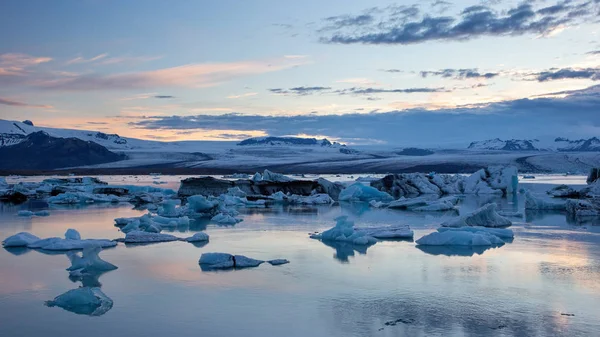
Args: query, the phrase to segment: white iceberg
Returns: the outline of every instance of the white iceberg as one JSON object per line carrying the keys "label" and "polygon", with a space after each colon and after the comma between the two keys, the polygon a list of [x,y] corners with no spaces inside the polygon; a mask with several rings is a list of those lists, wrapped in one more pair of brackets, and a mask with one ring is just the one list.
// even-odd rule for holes
{"label": "white iceberg", "polygon": [[213,201],[209,201],[207,198],[202,195],[195,195],[187,198],[188,206],[188,210],[194,213],[205,213],[210,211],[216,207],[218,203]]}
{"label": "white iceberg", "polygon": [[368,227],[362,227],[354,228],[356,232],[362,233],[367,236],[373,237],[377,239],[409,239],[414,237],[414,233],[408,225],[396,225],[394,226]]}
{"label": "white iceberg", "polygon": [[328,205],[334,203],[334,201],[328,194],[322,193],[310,195],[308,196],[292,195],[288,197],[288,202],[295,204],[324,205]]}
{"label": "white iceberg", "polygon": [[20,232],[5,239],[2,243],[4,247],[24,247],[29,245],[35,242],[40,240],[40,238],[34,235],[27,232]]}
{"label": "white iceberg", "polygon": [[65,233],[65,239],[74,240],[81,240],[81,238],[80,234],[77,230],[73,229],[68,229]]}
{"label": "white iceberg", "polygon": [[380,191],[373,187],[364,185],[360,183],[354,183],[340,192],[338,200],[341,201],[358,201],[369,202],[373,200],[385,202],[394,200],[392,196],[385,192]]}
{"label": "white iceberg", "polygon": [[158,215],[165,217],[177,217],[181,216],[181,210],[175,207],[180,205],[180,201],[171,199],[169,200],[165,200],[161,203],[161,207],[158,208]]}
{"label": "white iceberg", "polygon": [[63,294],[58,296],[52,300],[45,303],[47,306],[52,307],[57,306],[71,312],[78,314],[93,316],[99,316],[104,314],[111,309],[113,305],[113,301],[100,290],[100,288],[94,287],[83,287],[70,290]]}
{"label": "white iceberg", "polygon": [[34,212],[26,210],[22,210],[18,211],[17,215],[23,217],[30,217],[34,215]]}
{"label": "white iceberg", "polygon": [[117,245],[115,241],[104,239],[81,239],[80,235],[75,229],[68,229],[65,234],[65,238],[52,237],[50,238],[42,239],[32,242],[27,245],[28,248],[56,251],[80,250],[92,246],[98,246],[104,248],[113,247]]}
{"label": "white iceberg", "polygon": [[474,232],[463,230],[458,231],[452,231],[434,232],[424,236],[416,241],[417,245],[432,246],[499,246],[505,243],[501,238],[486,231],[480,231]]}
{"label": "white iceberg", "polygon": [[600,200],[593,199],[585,200],[568,199],[565,205],[567,213],[578,218],[583,217],[600,217]]}
{"label": "white iceberg", "polygon": [[533,196],[528,190],[525,194],[526,199],[525,200],[525,209],[536,210],[565,210],[566,208],[565,202],[561,202],[545,200],[541,198]]}
{"label": "white iceberg", "polygon": [[265,169],[262,175],[262,177],[261,181],[282,182],[288,182],[296,180],[279,173],[275,173]]}
{"label": "white iceberg", "polygon": [[441,226],[446,227],[480,226],[487,227],[504,227],[511,226],[512,222],[508,219],[501,216],[495,211],[497,206],[494,202],[483,206],[468,214],[451,219],[441,224]]}
{"label": "white iceberg", "polygon": [[81,256],[77,253],[68,251],[67,256],[71,262],[71,266],[67,270],[72,275],[79,276],[85,274],[103,271],[107,271],[117,269],[118,267],[100,258],[99,254],[103,249],[97,245],[89,245],[88,247],[84,248]]}
{"label": "white iceberg", "polygon": [[460,231],[465,231],[474,233],[481,232],[486,232],[494,235],[502,239],[514,239],[514,233],[511,229],[501,228],[493,228],[477,226],[467,226],[465,227],[460,227],[456,228],[448,227],[441,227],[437,229],[438,232],[442,232],[453,231],[453,232]]}
{"label": "white iceberg", "polygon": [[348,242],[359,245],[368,245],[373,244],[378,241],[374,237],[370,236],[363,231],[357,231],[354,227],[354,222],[347,220],[347,216],[340,216],[336,218],[336,226],[321,233],[315,233],[310,235],[311,238],[326,241],[337,241]]}

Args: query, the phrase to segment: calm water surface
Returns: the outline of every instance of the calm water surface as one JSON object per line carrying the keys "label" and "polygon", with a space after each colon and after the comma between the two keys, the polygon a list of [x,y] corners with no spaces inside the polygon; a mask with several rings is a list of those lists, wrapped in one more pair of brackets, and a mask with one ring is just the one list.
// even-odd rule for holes
{"label": "calm water surface", "polygon": [[[347,214],[360,226],[407,224],[414,229],[416,239],[435,230],[441,222],[457,214],[451,213],[429,214],[373,209],[361,203],[328,207],[282,206],[265,209],[239,209],[244,221],[232,227],[219,227],[202,220],[174,231],[176,236],[189,236],[190,232],[207,231],[211,241],[203,247],[181,242],[134,246],[120,244],[101,253],[100,257],[120,267],[86,282],[84,286],[100,284],[103,292],[114,301],[113,307],[103,315],[92,317],[53,307],[46,307],[43,302],[83,285],[80,281],[71,281],[65,269],[71,265],[64,254],[47,254],[28,249],[0,250],[0,336],[359,336],[600,336],[600,227],[591,222],[577,223],[567,220],[565,214],[541,212],[529,213],[512,227],[516,234],[514,242],[499,248],[482,251],[443,249],[422,251],[409,241],[383,241],[367,248],[345,244],[327,244],[309,239],[307,233],[332,227],[335,216]],[[124,236],[113,225],[113,218],[144,214],[128,204],[72,207],[50,207],[50,217],[22,218],[15,214],[22,209],[49,209],[46,203],[33,202],[20,205],[0,204],[0,240],[20,231],[29,231],[41,237],[60,236],[69,228],[76,228],[84,238],[118,238]],[[203,252],[228,252],[260,259],[287,258],[291,264],[276,267],[265,264],[253,269],[219,272],[203,272],[197,261]],[[515,198],[467,197],[459,206],[466,212],[491,201],[498,202],[503,210],[523,211],[523,196]],[[524,186],[540,193],[551,187],[538,182]],[[160,181],[176,181],[161,176]]]}

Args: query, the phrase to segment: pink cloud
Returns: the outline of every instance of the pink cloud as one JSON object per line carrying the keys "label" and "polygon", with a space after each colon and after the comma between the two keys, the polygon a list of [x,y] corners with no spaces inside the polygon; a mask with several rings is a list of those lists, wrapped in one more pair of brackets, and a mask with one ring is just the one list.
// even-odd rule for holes
{"label": "pink cloud", "polygon": [[6,99],[0,97],[0,104],[3,105],[13,106],[20,107],[25,107],[42,108],[49,109],[53,108],[52,106],[48,105],[43,105],[31,104],[12,100]]}
{"label": "pink cloud", "polygon": [[0,54],[0,76],[20,76],[25,74],[27,68],[43,63],[48,62],[53,59],[49,57],[36,57],[24,54],[14,53],[6,53],[4,54]]}

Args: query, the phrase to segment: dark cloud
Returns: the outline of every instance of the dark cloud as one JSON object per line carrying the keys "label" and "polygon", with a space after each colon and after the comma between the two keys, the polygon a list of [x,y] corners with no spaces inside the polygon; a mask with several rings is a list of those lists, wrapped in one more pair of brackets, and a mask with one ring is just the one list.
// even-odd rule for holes
{"label": "dark cloud", "polygon": [[591,55],[596,55],[600,54],[600,50],[594,50],[596,51],[591,51],[586,53],[586,54]]}
{"label": "dark cloud", "polygon": [[253,135],[249,134],[236,134],[222,133],[212,137],[216,138],[233,140],[237,140],[250,138],[254,137]]}
{"label": "dark cloud", "polygon": [[404,71],[397,69],[382,69],[381,71],[392,73],[400,73],[404,72]]}
{"label": "dark cloud", "polygon": [[93,125],[107,125],[110,123],[104,122],[100,122],[88,121],[90,122],[86,122],[86,124]]}
{"label": "dark cloud", "polygon": [[600,80],[600,68],[562,68],[560,69],[554,68],[549,70],[531,74],[529,75],[533,75],[537,81],[541,82],[564,79],[581,79]]}
{"label": "dark cloud", "polygon": [[175,98],[175,96],[167,95],[158,95],[154,96],[154,98],[161,99],[168,99]]}
{"label": "dark cloud", "polygon": [[462,41],[484,36],[497,36],[533,34],[546,34],[566,24],[573,25],[584,22],[589,18],[594,18],[598,12],[598,5],[587,2],[561,2],[551,6],[538,9],[534,8],[531,2],[526,2],[504,11],[498,11],[486,5],[478,5],[466,7],[456,16],[433,16],[426,13],[412,12],[412,16],[405,16],[399,19],[397,11],[390,9],[382,11],[382,17],[374,18],[371,23],[361,22],[352,26],[352,21],[345,21],[345,25],[330,26],[324,31],[330,34],[321,38],[321,42],[328,43],[351,44],[412,44],[438,40],[457,41]]}
{"label": "dark cloud", "polygon": [[2,98],[0,98],[0,103],[1,105],[5,105],[19,107],[24,107],[43,108],[52,108],[52,106],[47,105],[43,105],[31,104],[23,102],[16,101]]}
{"label": "dark cloud", "polygon": [[441,142],[468,141],[475,139],[487,139],[491,137],[534,138],[545,135],[583,138],[595,135],[600,128],[600,120],[597,116],[597,108],[600,104],[600,86],[595,86],[584,90],[572,91],[565,97],[544,97],[532,99],[520,99],[473,106],[467,106],[431,111],[424,109],[412,109],[383,112],[355,113],[336,115],[324,115],[273,116],[240,114],[181,116],[155,116],[129,123],[132,127],[151,130],[218,130],[261,131],[274,136],[296,134],[320,134],[343,139],[355,138],[372,139],[394,143],[404,143],[437,144]]}
{"label": "dark cloud", "polygon": [[375,88],[353,87],[354,88],[336,90],[335,93],[342,95],[350,94],[351,95],[365,95],[385,93],[424,93],[445,92],[449,92],[451,91],[443,87],[437,88],[413,88],[393,89]]}
{"label": "dark cloud", "polygon": [[286,95],[293,95],[302,96],[311,95],[316,93],[320,93],[328,91],[332,89],[331,87],[315,86],[311,87],[307,87],[301,86],[302,87],[297,87],[286,89],[280,88],[276,88],[268,89],[271,93]]}
{"label": "dark cloud", "polygon": [[325,30],[330,29],[338,29],[351,26],[361,26],[369,24],[374,21],[374,17],[369,14],[364,14],[355,16],[347,15],[329,17],[324,20],[330,24],[324,28]]}
{"label": "dark cloud", "polygon": [[462,80],[467,79],[490,79],[495,77],[500,74],[497,72],[481,72],[476,68],[471,69],[444,69],[436,71],[421,71],[420,74],[424,78],[428,76],[440,76],[444,78],[450,78]]}

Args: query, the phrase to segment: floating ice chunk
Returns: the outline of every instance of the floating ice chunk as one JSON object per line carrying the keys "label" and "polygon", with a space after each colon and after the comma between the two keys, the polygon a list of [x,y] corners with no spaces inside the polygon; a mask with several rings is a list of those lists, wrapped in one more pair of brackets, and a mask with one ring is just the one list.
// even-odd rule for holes
{"label": "floating ice chunk", "polygon": [[266,201],[263,199],[259,199],[257,200],[253,200],[255,201],[248,200],[245,202],[245,206],[248,208],[262,208],[266,207]]}
{"label": "floating ice chunk", "polygon": [[370,206],[375,208],[379,208],[388,207],[389,205],[389,203],[385,203],[380,201],[372,200],[369,203]]}
{"label": "floating ice chunk", "polygon": [[292,195],[288,197],[289,203],[300,204],[328,205],[333,203],[334,201],[328,194],[323,193],[319,194],[315,194],[308,196]]}
{"label": "floating ice chunk", "polygon": [[135,220],[138,220],[139,222],[139,218],[137,217],[123,217],[121,218],[115,218],[114,220],[116,225],[119,226],[124,226]]}
{"label": "floating ice chunk", "polygon": [[188,204],[188,209],[193,212],[198,213],[205,213],[215,208],[219,204],[216,202],[210,201],[205,197],[201,195],[195,195],[187,198]]}
{"label": "floating ice chunk", "polygon": [[170,234],[153,233],[142,231],[132,231],[127,233],[124,241],[126,243],[144,243],[165,242],[176,241],[180,239]]}
{"label": "floating ice chunk", "polygon": [[600,200],[592,199],[586,200],[582,200],[568,199],[565,206],[568,214],[572,216],[579,217],[600,217]]}
{"label": "floating ice chunk", "polygon": [[373,187],[364,185],[360,183],[354,183],[340,192],[338,200],[343,201],[360,201],[369,202],[373,200],[377,201],[381,201],[385,202],[393,200],[393,197],[387,193],[378,190]]}
{"label": "floating ice chunk", "polygon": [[523,218],[524,216],[525,215],[521,212],[500,211],[499,211],[496,212],[501,216],[506,217]]}
{"label": "floating ice chunk", "polygon": [[180,212],[176,208],[180,203],[180,201],[171,199],[172,200],[165,200],[161,203],[161,207],[158,210],[158,215],[166,217],[176,217],[180,216]]}
{"label": "floating ice chunk", "polygon": [[4,247],[24,247],[29,245],[35,242],[40,240],[40,238],[32,234],[25,232],[21,232],[16,234],[5,239],[2,243]]}
{"label": "floating ice chunk", "polygon": [[234,268],[245,268],[256,267],[265,262],[265,261],[255,259],[251,258],[241,255],[234,255]]}
{"label": "floating ice chunk", "polygon": [[310,235],[311,238],[326,241],[340,241],[353,243],[359,245],[366,245],[373,244],[377,241],[374,237],[370,236],[364,232],[355,230],[354,226],[354,222],[347,220],[347,216],[340,216],[336,218],[336,226],[321,233],[317,233]]}
{"label": "floating ice chunk", "polygon": [[189,225],[190,219],[186,216],[175,218],[165,217],[158,215],[157,216],[151,217],[151,221],[158,223],[163,227],[170,227],[185,226]]}
{"label": "floating ice chunk", "polygon": [[279,173],[275,173],[265,169],[262,175],[262,181],[281,182],[288,182],[296,180]]}
{"label": "floating ice chunk", "polygon": [[283,192],[279,191],[275,193],[274,193],[269,196],[270,199],[276,201],[282,201],[287,200],[288,197]]}
{"label": "floating ice chunk", "polygon": [[87,239],[81,240],[69,239],[65,239],[54,237],[52,238],[42,239],[38,241],[32,243],[27,246],[30,248],[37,248],[45,250],[58,251],[78,250],[83,249],[91,245],[98,245],[103,248],[113,247],[117,245],[117,242],[111,240],[105,239]]}
{"label": "floating ice chunk", "polygon": [[517,167],[513,166],[490,166],[486,169],[490,176],[488,180],[491,188],[502,190],[505,194],[513,194],[517,192],[518,188],[518,171]]}
{"label": "floating ice chunk", "polygon": [[257,182],[264,180],[262,179],[262,175],[260,173],[256,172],[251,179],[252,181]]}
{"label": "floating ice chunk", "polygon": [[159,233],[162,231],[162,227],[158,224],[153,222],[154,223],[149,224],[145,226],[144,231],[150,233]]}
{"label": "floating ice chunk", "polygon": [[207,233],[201,232],[197,232],[199,233],[196,233],[192,236],[184,239],[185,241],[190,242],[202,242],[209,241],[209,236]]}
{"label": "floating ice chunk", "polygon": [[565,202],[560,202],[544,200],[538,197],[533,196],[528,190],[525,194],[526,199],[525,200],[525,209],[538,210],[566,210]]}
{"label": "floating ice chunk", "polygon": [[446,227],[480,226],[489,227],[502,227],[511,226],[512,222],[496,213],[496,209],[497,205],[494,203],[490,203],[468,214],[451,219],[441,224],[441,226]]}
{"label": "floating ice chunk", "polygon": [[117,269],[118,267],[100,258],[99,253],[103,250],[100,246],[91,244],[83,249],[82,256],[79,256],[78,253],[72,252],[67,253],[67,256],[71,262],[71,267],[67,268],[68,271],[73,272],[77,271],[78,274],[82,274],[99,271],[107,271]]}
{"label": "floating ice chunk", "polygon": [[207,270],[216,269],[244,268],[256,267],[265,262],[265,261],[253,259],[242,255],[233,255],[226,253],[203,253],[200,258],[199,263],[202,268]]}
{"label": "floating ice chunk", "polygon": [[92,316],[101,316],[111,309],[113,305],[113,301],[108,297],[97,287],[82,287],[80,288],[70,290],[63,294],[58,296],[53,300],[45,302],[47,306],[52,307],[57,306],[73,313]]}
{"label": "floating ice chunk", "polygon": [[0,188],[8,188],[8,183],[6,181],[5,177],[0,177]]}
{"label": "floating ice chunk", "polygon": [[500,238],[505,239],[510,239],[514,238],[514,233],[511,229],[501,228],[492,228],[477,226],[468,226],[464,227],[460,227],[456,228],[448,227],[443,227],[437,228],[438,232],[457,231],[465,231],[474,233],[481,232],[486,232],[494,235]]}
{"label": "floating ice chunk", "polygon": [[65,239],[72,240],[81,240],[81,238],[80,234],[77,230],[73,229],[68,229],[65,233]]}
{"label": "floating ice chunk", "polygon": [[237,187],[228,188],[228,190],[227,194],[233,196],[242,198],[246,197],[247,194],[238,187],[236,186]]}
{"label": "floating ice chunk", "polygon": [[355,228],[355,231],[377,239],[404,239],[413,238],[414,234],[408,225],[397,225],[395,226],[369,227]]}
{"label": "floating ice chunk", "polygon": [[202,267],[202,264],[208,268],[217,269],[224,269],[233,268],[234,264],[233,255],[225,253],[203,253],[200,258],[199,263]]}
{"label": "floating ice chunk", "polygon": [[416,241],[417,245],[442,246],[496,246],[503,245],[504,241],[498,237],[488,232],[483,231],[473,232],[460,230],[462,231],[452,231],[434,232],[424,236]]}
{"label": "floating ice chunk", "polygon": [[238,223],[242,221],[242,219],[238,219],[231,216],[227,214],[221,213],[220,213],[216,215],[210,220],[219,224],[224,225],[233,225]]}
{"label": "floating ice chunk", "polygon": [[46,210],[40,210],[42,211],[38,211],[34,212],[34,215],[37,216],[49,216],[50,214],[50,212]]}
{"label": "floating ice chunk", "polygon": [[502,190],[498,189],[493,189],[487,181],[486,182],[487,176],[485,169],[481,169],[465,179],[464,186],[464,193],[467,194],[503,194]]}
{"label": "floating ice chunk", "polygon": [[140,230],[140,220],[138,219],[134,219],[128,223],[119,230],[124,233],[128,233],[135,230]]}
{"label": "floating ice chunk", "polygon": [[34,212],[26,210],[22,210],[18,211],[17,215],[23,217],[30,217],[34,215]]}
{"label": "floating ice chunk", "polygon": [[579,197],[579,192],[572,188],[567,185],[563,184],[555,187],[546,192],[549,195],[556,198],[575,198]]}
{"label": "floating ice chunk", "polygon": [[267,261],[267,262],[272,265],[275,266],[281,265],[289,263],[290,262],[286,259],[274,259],[272,260]]}

